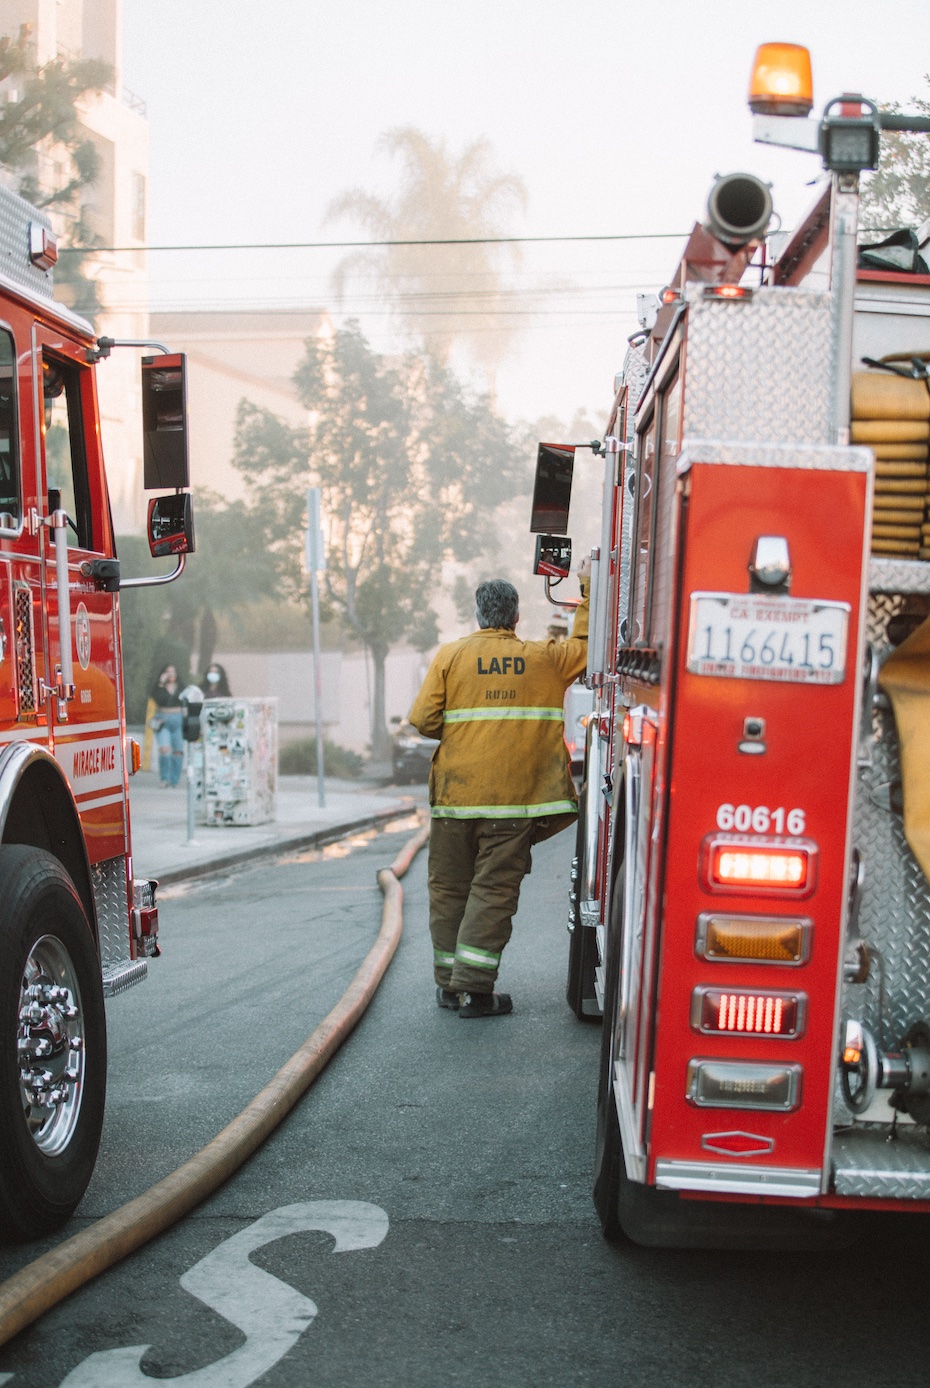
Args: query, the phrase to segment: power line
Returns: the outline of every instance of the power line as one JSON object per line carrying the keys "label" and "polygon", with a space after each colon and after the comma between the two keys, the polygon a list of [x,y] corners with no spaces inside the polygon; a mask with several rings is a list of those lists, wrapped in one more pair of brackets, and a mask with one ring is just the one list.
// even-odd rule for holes
{"label": "power line", "polygon": [[443,246],[636,241],[683,239],[688,233],[640,233],[636,234],[604,234],[557,236],[529,236],[469,238],[421,238],[401,239],[275,243],[212,243],[196,244],[75,247],[59,247],[58,254],[114,254],[118,253],[273,250],[382,248],[416,246]]}

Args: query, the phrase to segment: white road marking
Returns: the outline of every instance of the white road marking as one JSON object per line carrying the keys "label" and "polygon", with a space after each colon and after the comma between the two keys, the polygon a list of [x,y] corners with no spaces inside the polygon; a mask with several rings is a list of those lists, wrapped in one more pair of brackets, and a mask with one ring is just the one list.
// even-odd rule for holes
{"label": "white road marking", "polygon": [[285,1236],[315,1230],[333,1235],[336,1253],[379,1246],[389,1230],[388,1216],[381,1208],[365,1202],[341,1201],[312,1201],[275,1209],[220,1245],[181,1277],[181,1286],[242,1331],[247,1338],[245,1344],[219,1361],[178,1377],[156,1380],[141,1371],[141,1360],[151,1346],[139,1345],[93,1353],[71,1371],[59,1388],[148,1388],[162,1382],[189,1388],[248,1388],[286,1354],[318,1315],[315,1303],[249,1261],[249,1254]]}

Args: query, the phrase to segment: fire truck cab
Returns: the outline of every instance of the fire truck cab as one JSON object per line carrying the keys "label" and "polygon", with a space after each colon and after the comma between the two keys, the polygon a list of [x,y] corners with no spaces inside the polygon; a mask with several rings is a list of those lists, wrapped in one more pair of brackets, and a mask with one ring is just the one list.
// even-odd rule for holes
{"label": "fire truck cab", "polygon": [[[91,1178],[100,1136],[106,1087],[105,999],[142,979],[157,948],[156,883],[132,878],[127,777],[138,767],[138,748],[127,742],[119,630],[119,574],[102,451],[96,389],[97,361],[115,345],[52,298],[52,268],[58,253],[49,220],[7,189],[0,189],[0,1234],[34,1238],[63,1222],[75,1208]],[[187,509],[183,360],[161,354],[143,362],[147,484],[172,490],[149,503],[151,537],[164,537],[166,517]],[[189,523],[169,546],[179,557],[169,579],[179,573],[194,540]],[[153,581],[123,578],[122,586]]]}
{"label": "fire truck cab", "polygon": [[[603,1017],[594,1198],[605,1233],[659,1246],[796,1246],[839,1237],[837,1213],[865,1209],[930,1210],[930,722],[930,527],[927,506],[930,427],[930,275],[916,235],[911,250],[857,251],[858,171],[876,164],[880,128],[897,128],[859,97],[831,104],[820,123],[763,99],[755,108],[758,138],[822,152],[828,175],[809,216],[790,238],[766,239],[772,208],[768,186],[744,173],[719,179],[669,284],[645,309],[617,385],[602,454],[605,471],[601,544],[595,552],[588,682],[598,699],[590,722],[571,891],[568,1001],[580,1019]],[[564,494],[549,446],[539,472],[550,499]],[[557,517],[555,536],[567,533],[567,502]]]}

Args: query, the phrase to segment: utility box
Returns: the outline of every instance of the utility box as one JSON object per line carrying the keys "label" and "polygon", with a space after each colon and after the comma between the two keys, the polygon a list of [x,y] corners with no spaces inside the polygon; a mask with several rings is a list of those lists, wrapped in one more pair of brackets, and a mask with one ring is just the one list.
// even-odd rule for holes
{"label": "utility box", "polygon": [[277,698],[217,698],[204,701],[202,717],[202,757],[198,779],[198,819],[201,824],[247,826],[274,821],[276,817],[277,763]]}

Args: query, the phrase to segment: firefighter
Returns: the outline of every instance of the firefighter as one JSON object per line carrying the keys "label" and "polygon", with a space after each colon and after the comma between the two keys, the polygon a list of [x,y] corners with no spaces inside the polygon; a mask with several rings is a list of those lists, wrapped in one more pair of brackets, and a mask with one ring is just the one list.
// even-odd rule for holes
{"label": "firefighter", "polygon": [[589,560],[579,570],[582,594],[569,640],[523,641],[514,632],[520,614],[517,590],[503,579],[482,583],[475,593],[478,631],[440,648],[433,660],[408,719],[423,735],[441,739],[430,770],[431,828],[428,871],[431,931],[438,1004],[466,1018],[500,1015],[513,1011],[511,996],[493,992],[502,952],[510,936],[522,878],[531,869],[531,846],[572,823],[577,808],[563,735],[564,692],[585,668],[587,654]]}

